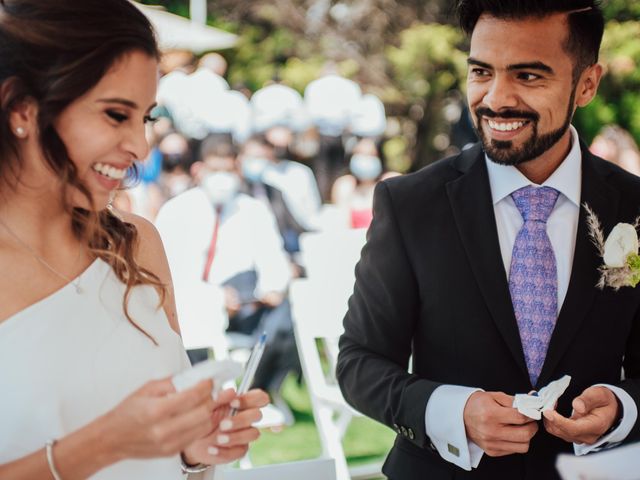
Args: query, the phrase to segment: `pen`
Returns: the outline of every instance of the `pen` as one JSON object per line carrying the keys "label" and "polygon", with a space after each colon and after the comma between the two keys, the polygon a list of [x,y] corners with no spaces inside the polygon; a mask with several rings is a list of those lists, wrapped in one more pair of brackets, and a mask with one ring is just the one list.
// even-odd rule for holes
{"label": "pen", "polygon": [[[246,370],[239,387],[237,393],[241,395],[247,392],[252,383],[259,363],[265,348],[267,334],[263,333],[253,348],[247,363]],[[232,408],[230,416],[237,414],[237,408]]]}

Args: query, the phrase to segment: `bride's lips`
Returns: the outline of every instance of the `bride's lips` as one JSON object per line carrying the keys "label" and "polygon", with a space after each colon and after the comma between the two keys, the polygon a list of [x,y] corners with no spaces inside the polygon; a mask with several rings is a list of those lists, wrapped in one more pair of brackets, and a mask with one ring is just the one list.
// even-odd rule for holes
{"label": "bride's lips", "polygon": [[91,168],[94,175],[101,186],[108,190],[113,190],[119,187],[123,178],[125,177],[130,166],[129,164],[103,163],[99,162],[94,164],[93,164]]}

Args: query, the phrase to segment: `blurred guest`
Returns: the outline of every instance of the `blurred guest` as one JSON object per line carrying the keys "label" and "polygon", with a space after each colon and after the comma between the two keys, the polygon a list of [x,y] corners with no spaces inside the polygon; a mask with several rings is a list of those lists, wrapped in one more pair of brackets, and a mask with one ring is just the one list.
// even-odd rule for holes
{"label": "blurred guest", "polygon": [[226,73],[228,65],[226,60],[223,56],[215,52],[211,52],[204,55],[199,59],[198,64],[198,69],[205,68],[209,70],[220,77],[224,77]]}
{"label": "blurred guest", "polygon": [[190,149],[188,141],[183,135],[174,132],[169,134],[161,140],[157,148],[152,151],[146,162],[154,161],[154,157],[159,157],[158,164],[160,171],[156,181],[146,180],[149,168],[143,167],[139,178],[133,181],[129,188],[118,191],[114,199],[114,205],[122,210],[140,215],[149,220],[153,221],[164,202],[189,188],[191,184],[191,177],[189,173],[189,168],[192,162]]}
{"label": "blurred guest", "polygon": [[327,74],[309,84],[306,88],[304,94],[304,99],[307,110],[320,135],[320,148],[318,154],[313,162],[313,168],[320,190],[323,201],[329,201],[330,197],[331,187],[335,179],[347,171],[344,148],[342,142],[342,136],[348,128],[351,120],[360,106],[362,96],[360,88],[355,82],[337,75],[332,67],[328,67]]}
{"label": "blurred guest", "polygon": [[385,172],[379,149],[373,139],[365,138],[359,141],[353,149],[349,163],[350,173],[337,179],[332,188],[332,202],[346,212],[350,228],[369,228],[373,215],[373,195],[376,184],[383,179],[398,175],[394,172]]}
{"label": "blurred guest", "polygon": [[312,229],[312,219],[318,215],[321,203],[320,196],[315,178],[310,168],[296,161],[291,149],[297,132],[303,131],[311,126],[305,111],[303,100],[300,94],[291,87],[278,83],[273,83],[262,88],[255,92],[250,101],[252,116],[252,127],[253,131],[264,136],[273,147],[273,155],[263,177],[264,182],[282,191],[288,207],[298,223],[307,230]]}
{"label": "blurred guest", "polygon": [[288,126],[278,125],[268,129],[265,133],[265,137],[274,147],[274,158],[265,173],[264,178],[265,182],[279,189],[283,194],[285,200],[297,222],[307,230],[313,230],[313,221],[318,215],[321,205],[321,199],[316,180],[312,171],[309,167],[299,162],[292,160],[292,155],[290,149],[295,134]]}
{"label": "blurred guest", "polygon": [[611,125],[604,127],[594,139],[590,147],[591,152],[607,160],[636,175],[640,175],[640,151],[633,137],[629,132],[617,125]]}
{"label": "blurred guest", "polygon": [[[302,210],[294,207],[295,203],[290,200],[296,196],[289,191],[290,185],[280,177],[278,182],[278,171],[272,174],[271,171],[277,162],[274,146],[263,136],[253,136],[242,146],[239,157],[239,161],[244,182],[244,190],[251,196],[259,200],[270,208],[276,218],[279,230],[283,240],[285,250],[293,257],[299,250],[299,235],[307,230],[298,220],[293,212]],[[272,175],[281,186],[282,190],[268,181]]]}
{"label": "blurred guest", "polygon": [[192,72],[194,68],[194,61],[195,59],[193,53],[185,50],[175,50],[171,51],[164,51],[160,61],[160,72],[164,75],[176,71],[188,73]]}
{"label": "blurred guest", "polygon": [[166,200],[172,198],[189,189],[192,185],[191,169],[192,163],[192,156],[188,140],[182,134],[174,132],[166,136],[159,144],[159,151],[162,156],[162,172],[158,182],[161,189]]}
{"label": "blurred guest", "polygon": [[163,240],[175,283],[201,280],[218,286],[224,290],[225,303],[229,318],[229,331],[254,336],[265,331],[269,334],[269,344],[257,375],[254,383],[272,391],[277,390],[286,373],[297,366],[297,355],[292,333],[290,309],[286,294],[290,277],[290,269],[274,217],[268,207],[240,191],[241,180],[237,169],[236,152],[232,144],[221,140],[221,136],[211,136],[204,140],[201,147],[201,161],[194,163],[193,170],[199,186],[188,190],[169,201],[161,208],[156,220],[156,225]]}

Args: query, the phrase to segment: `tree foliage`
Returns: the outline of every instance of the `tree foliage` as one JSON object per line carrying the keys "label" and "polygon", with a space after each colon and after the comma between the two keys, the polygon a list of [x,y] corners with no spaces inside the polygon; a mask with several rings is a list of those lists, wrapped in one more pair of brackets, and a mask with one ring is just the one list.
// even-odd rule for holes
{"label": "tree foliage", "polygon": [[630,20],[625,22],[611,21],[607,24],[602,46],[600,60],[606,72],[602,79],[598,95],[590,105],[578,112],[575,122],[584,137],[588,140],[592,139],[603,125],[615,123],[630,131],[636,140],[640,143],[640,44],[637,39],[640,38],[640,21]]}
{"label": "tree foliage", "polygon": [[405,106],[408,120],[415,124],[415,134],[410,136],[413,140],[412,145],[413,169],[437,159],[446,145],[436,146],[433,142],[437,136],[448,130],[449,126],[443,115],[443,107],[450,92],[461,88],[466,73],[466,55],[463,50],[464,36],[456,27],[433,23],[415,25],[401,32],[399,46],[387,48],[386,57],[391,68],[390,82],[383,100],[388,104],[396,103]]}

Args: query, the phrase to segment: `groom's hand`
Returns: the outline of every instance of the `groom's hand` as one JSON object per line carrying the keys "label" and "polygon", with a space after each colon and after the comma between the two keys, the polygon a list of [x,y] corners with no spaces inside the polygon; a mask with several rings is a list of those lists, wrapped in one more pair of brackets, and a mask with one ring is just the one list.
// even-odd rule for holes
{"label": "groom's hand", "polygon": [[536,421],[520,413],[512,407],[514,397],[501,392],[475,392],[469,397],[464,410],[464,421],[467,437],[479,446],[487,455],[495,457],[518,453],[526,453],[529,448],[529,442],[538,430]]}
{"label": "groom's hand", "polygon": [[610,389],[600,386],[586,388],[581,395],[573,400],[572,405],[574,412],[570,418],[564,417],[554,410],[543,412],[545,429],[550,433],[568,442],[591,445],[610,429],[621,413],[616,396]]}

